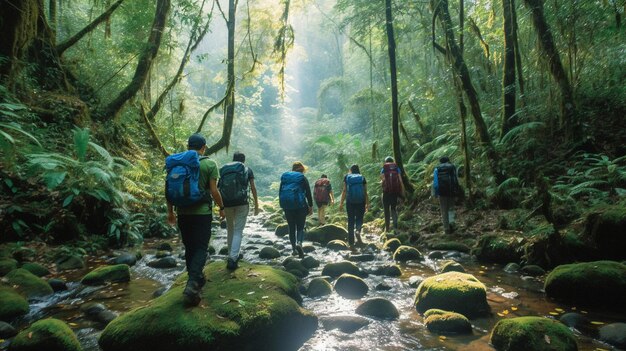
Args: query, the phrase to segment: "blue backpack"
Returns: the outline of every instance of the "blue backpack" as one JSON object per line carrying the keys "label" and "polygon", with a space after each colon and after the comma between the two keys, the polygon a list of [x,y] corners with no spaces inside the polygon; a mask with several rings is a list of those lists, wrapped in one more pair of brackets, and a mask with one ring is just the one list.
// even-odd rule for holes
{"label": "blue backpack", "polygon": [[235,162],[224,164],[220,170],[220,178],[218,183],[218,187],[220,191],[224,205],[225,207],[244,205],[248,203],[248,168],[241,162]]}
{"label": "blue backpack", "polygon": [[199,186],[200,164],[200,160],[205,157],[200,158],[198,154],[195,150],[190,150],[168,156],[165,161],[165,166],[167,172],[165,190],[166,199],[172,204],[177,207],[189,207],[202,202],[211,202],[205,191],[200,190]]}
{"label": "blue backpack", "polygon": [[347,193],[347,197],[346,202],[356,204],[364,203],[365,201],[364,185],[365,181],[364,177],[360,174],[347,174],[346,177]]}
{"label": "blue backpack", "polygon": [[304,179],[304,175],[300,172],[290,171],[282,174],[281,179],[281,184],[279,192],[279,199],[280,207],[286,210],[290,210],[299,209],[307,207],[305,196],[305,191],[302,187],[302,183]]}

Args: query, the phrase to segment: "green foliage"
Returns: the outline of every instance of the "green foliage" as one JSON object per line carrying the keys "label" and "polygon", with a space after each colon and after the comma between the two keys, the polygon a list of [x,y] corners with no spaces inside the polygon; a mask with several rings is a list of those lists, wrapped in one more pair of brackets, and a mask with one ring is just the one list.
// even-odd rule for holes
{"label": "green foliage", "polygon": [[145,218],[143,214],[139,213],[132,213],[122,208],[115,208],[110,211],[108,216],[109,220],[109,225],[107,234],[110,243],[117,246],[121,246],[138,243],[143,240],[143,230],[145,226]]}

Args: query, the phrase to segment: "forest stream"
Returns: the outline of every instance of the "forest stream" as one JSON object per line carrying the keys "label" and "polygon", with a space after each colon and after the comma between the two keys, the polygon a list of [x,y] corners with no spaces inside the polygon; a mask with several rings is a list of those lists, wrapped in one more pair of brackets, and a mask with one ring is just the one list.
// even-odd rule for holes
{"label": "forest stream", "polygon": [[[380,297],[390,300],[399,311],[400,317],[395,320],[369,319],[369,324],[352,333],[345,333],[339,330],[327,330],[320,324],[315,334],[303,344],[299,350],[481,350],[492,349],[489,340],[491,330],[500,319],[516,316],[543,316],[557,319],[564,313],[575,311],[586,315],[595,327],[624,320],[626,316],[604,311],[580,308],[551,301],[544,295],[542,279],[503,271],[503,265],[482,265],[468,254],[452,251],[424,252],[425,259],[401,264],[402,273],[401,277],[388,277],[371,274],[365,279],[370,289],[364,299],[346,299],[334,292],[322,298],[304,298],[302,305],[320,318],[342,315],[354,315],[355,308],[365,299]],[[23,326],[46,317],[53,317],[66,321],[75,332],[85,351],[101,350],[97,341],[103,325],[88,318],[81,307],[89,303],[100,303],[115,314],[121,314],[144,305],[155,296],[164,292],[184,270],[183,249],[179,239],[171,239],[172,255],[177,261],[177,268],[160,269],[148,267],[147,263],[155,258],[156,247],[164,241],[151,239],[144,243],[144,255],[131,269],[131,281],[127,283],[114,283],[96,287],[87,287],[79,283],[82,276],[93,269],[106,264],[109,257],[93,257],[87,260],[87,269],[75,270],[59,276],[68,282],[69,290],[56,293],[38,303],[31,301],[30,312],[14,324]],[[473,330],[471,334],[460,336],[439,336],[428,331],[414,305],[416,286],[422,279],[437,274],[441,261],[450,259],[461,263],[468,273],[475,275],[487,288],[487,298],[491,311],[491,316],[471,320]],[[262,226],[264,219],[263,214],[248,221],[242,244],[243,260],[252,263],[279,266],[291,253],[288,237],[280,238]],[[305,242],[310,255],[320,262],[320,267],[312,269],[307,277],[302,280],[303,285],[320,274],[324,264],[349,259],[349,251],[332,251],[317,244]],[[355,262],[362,271],[373,272],[375,267],[393,262],[390,253],[362,248],[363,253],[374,253],[374,260],[367,262]],[[610,350],[610,346],[576,332],[579,350]],[[226,229],[215,228],[210,245],[218,250],[225,246]],[[259,259],[259,250],[265,246],[273,246],[281,251],[281,257],[271,260]],[[378,236],[364,231],[364,241],[377,243]],[[225,261],[225,255],[212,254],[209,261]],[[382,282],[388,290],[375,289]],[[0,349],[7,349],[6,340]],[[298,333],[297,329],[288,333]]]}

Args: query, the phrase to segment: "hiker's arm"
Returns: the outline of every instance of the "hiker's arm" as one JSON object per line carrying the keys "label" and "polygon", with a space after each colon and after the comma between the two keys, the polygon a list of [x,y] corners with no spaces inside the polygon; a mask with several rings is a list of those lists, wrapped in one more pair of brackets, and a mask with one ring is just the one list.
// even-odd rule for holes
{"label": "hiker's arm", "polygon": [[305,193],[308,205],[308,214],[311,215],[312,215],[313,203],[312,196],[311,192],[310,185],[307,178],[305,177],[303,180],[305,191]]}
{"label": "hiker's arm", "polygon": [[334,204],[335,200],[334,195],[332,189],[330,192],[329,190],[330,203],[331,205]]}
{"label": "hiker's arm", "polygon": [[174,226],[176,225],[176,215],[173,209],[173,205],[168,201],[167,202],[167,208],[168,212],[167,217],[167,221],[169,225]]}
{"label": "hiker's arm", "polygon": [[217,180],[215,179],[210,179],[210,189],[211,195],[214,200],[219,207],[220,208],[219,212],[220,218],[224,218],[225,217],[224,212],[224,206],[222,198],[220,193],[217,187]]}
{"label": "hiker's arm", "polygon": [[439,197],[438,180],[438,170],[436,167],[433,174],[434,179],[433,180],[433,194],[435,197]]}
{"label": "hiker's arm", "polygon": [[259,211],[259,206],[257,192],[256,187],[254,182],[254,178],[251,178],[250,181],[250,187],[253,197],[255,210],[254,208],[254,215],[258,215]]}
{"label": "hiker's arm", "polygon": [[368,211],[370,205],[369,198],[367,190],[367,183],[363,184],[364,189],[365,201],[365,211]]}
{"label": "hiker's arm", "polygon": [[339,210],[343,210],[343,206],[345,201],[346,195],[346,185],[344,181],[341,196],[340,205]]}

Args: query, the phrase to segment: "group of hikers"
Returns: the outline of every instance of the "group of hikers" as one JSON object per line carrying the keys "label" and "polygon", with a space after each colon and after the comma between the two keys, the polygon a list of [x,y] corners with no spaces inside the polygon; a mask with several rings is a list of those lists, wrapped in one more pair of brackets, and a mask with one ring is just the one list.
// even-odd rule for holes
{"label": "group of hikers", "polygon": [[[220,219],[226,219],[228,253],[226,268],[232,270],[237,269],[243,232],[250,211],[248,189],[252,195],[255,215],[259,214],[259,203],[252,169],[245,165],[245,154],[235,151],[233,161],[218,168],[217,163],[204,155],[206,148],[206,140],[201,134],[192,134],[188,140],[188,151],[166,157],[166,180],[165,191],[168,212],[167,219],[170,225],[178,225],[183,241],[188,280],[183,293],[184,302],[188,306],[197,306],[200,301],[200,292],[206,281],[203,270],[207,257],[207,250],[211,235],[213,200],[219,208]],[[291,170],[282,174],[279,189],[279,202],[288,225],[290,242],[294,256],[304,257],[303,244],[306,218],[313,213],[314,199],[318,209],[318,221],[320,225],[325,225],[325,209],[336,202],[330,181],[324,173],[315,183],[313,193],[305,174],[307,168],[302,162],[297,161],[292,164]],[[357,164],[353,164],[344,178],[339,206],[341,212],[346,207],[348,230],[348,243],[352,251],[364,244],[361,235],[364,214],[370,207],[366,180]],[[380,174],[383,191],[382,198],[385,220],[385,231],[398,228],[397,204],[406,197],[401,170],[391,156],[385,158]],[[445,233],[451,233],[454,228],[454,217],[453,208],[454,198],[459,191],[456,170],[447,157],[443,157],[434,172],[433,191],[435,196],[439,198],[443,224]]]}

